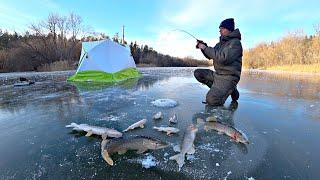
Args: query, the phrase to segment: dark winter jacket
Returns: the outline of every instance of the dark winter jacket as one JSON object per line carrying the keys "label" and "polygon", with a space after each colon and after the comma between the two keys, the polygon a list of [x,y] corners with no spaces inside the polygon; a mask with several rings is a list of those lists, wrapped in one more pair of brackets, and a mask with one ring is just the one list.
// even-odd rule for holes
{"label": "dark winter jacket", "polygon": [[217,75],[227,75],[231,78],[227,78],[238,81],[240,80],[241,71],[242,67],[242,59],[243,51],[242,46],[240,41],[241,39],[241,35],[239,29],[236,29],[226,36],[221,36],[220,38],[220,42],[215,45],[215,47],[207,47],[203,50],[202,51],[205,57],[209,59],[213,59],[213,64]]}

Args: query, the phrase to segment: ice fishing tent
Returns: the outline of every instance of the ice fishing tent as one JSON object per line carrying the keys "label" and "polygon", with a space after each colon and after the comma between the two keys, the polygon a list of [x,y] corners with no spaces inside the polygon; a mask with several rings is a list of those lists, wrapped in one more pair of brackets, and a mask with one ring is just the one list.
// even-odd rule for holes
{"label": "ice fishing tent", "polygon": [[75,75],[72,76],[67,80],[72,81],[76,81],[109,82],[115,82],[125,80],[131,78],[139,77],[140,73],[137,71],[135,63],[130,51],[129,47],[121,45],[108,39],[106,40],[97,41],[89,42],[82,42],[82,48],[78,68]]}

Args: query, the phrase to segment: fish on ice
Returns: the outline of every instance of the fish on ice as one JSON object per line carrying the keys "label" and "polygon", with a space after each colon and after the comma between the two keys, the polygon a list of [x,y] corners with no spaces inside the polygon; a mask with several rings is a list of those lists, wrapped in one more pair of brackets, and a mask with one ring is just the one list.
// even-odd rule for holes
{"label": "fish on ice", "polygon": [[185,155],[188,154],[194,154],[195,152],[194,144],[194,140],[196,136],[196,132],[198,131],[198,128],[193,125],[190,125],[185,132],[182,143],[180,146],[180,153],[173,156],[168,159],[172,160],[176,160],[176,163],[177,161],[179,167],[179,171],[180,171],[185,162]]}
{"label": "fish on ice", "polygon": [[112,139],[113,140],[104,139],[101,143],[101,154],[103,158],[109,165],[113,166],[115,164],[114,163],[110,156],[115,153],[121,154],[125,154],[128,150],[136,150],[136,153],[140,154],[145,152],[148,150],[153,150],[165,148],[169,146],[169,144],[158,139],[144,136],[133,136],[128,138]]}
{"label": "fish on ice", "polygon": [[230,126],[218,121],[214,122],[213,121],[211,122],[206,122],[204,125],[204,130],[208,131],[210,130],[214,130],[218,132],[218,134],[224,134],[228,136],[233,140],[236,142],[245,144],[249,144],[249,141],[246,135],[239,130],[231,126]]}
{"label": "fish on ice", "polygon": [[177,120],[177,116],[175,113],[173,116],[169,118],[169,122],[172,123],[176,124],[178,121]]}
{"label": "fish on ice", "polygon": [[122,133],[114,129],[112,129],[104,127],[94,126],[86,124],[80,124],[72,123],[69,125],[64,126],[68,128],[73,128],[73,130],[80,131],[84,131],[88,133],[84,136],[87,136],[88,137],[94,134],[95,135],[100,135],[104,139],[107,137],[112,137],[117,138],[122,137]]}
{"label": "fish on ice", "polygon": [[143,119],[129,126],[127,129],[123,130],[123,132],[125,132],[129,130],[137,128],[137,127],[144,128],[144,124],[146,123],[147,119]]}
{"label": "fish on ice", "polygon": [[178,133],[180,130],[178,128],[170,127],[158,127],[154,126],[153,129],[155,129],[159,131],[162,131],[167,133],[167,135],[172,135],[170,134]]}

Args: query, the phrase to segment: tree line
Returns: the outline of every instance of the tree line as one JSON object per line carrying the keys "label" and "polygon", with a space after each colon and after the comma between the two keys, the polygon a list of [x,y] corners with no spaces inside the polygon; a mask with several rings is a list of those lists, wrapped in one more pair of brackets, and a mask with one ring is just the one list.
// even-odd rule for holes
{"label": "tree line", "polygon": [[295,65],[305,65],[320,64],[320,25],[315,25],[315,34],[310,36],[305,35],[304,30],[298,30],[289,33],[279,40],[268,43],[261,43],[254,47],[245,51],[244,54],[243,63],[244,67],[252,69],[265,69],[268,67],[276,66]]}
{"label": "tree line", "polygon": [[[78,15],[72,13],[67,16],[63,16],[58,14],[51,14],[44,20],[30,25],[28,30],[22,35],[15,32],[11,33],[0,29],[0,72],[29,71],[42,71],[65,70],[69,70],[76,69],[81,51],[81,41],[93,41],[105,39],[111,39],[116,42],[124,44],[128,42],[122,42],[117,32],[112,38],[105,34],[94,32],[90,27],[83,24],[82,18]],[[178,58],[158,53],[152,48],[146,45],[139,45],[135,42],[129,45],[134,59],[137,64],[148,64],[154,66],[208,66],[208,61],[199,61],[192,58]]]}
{"label": "tree line", "polygon": [[167,55],[162,55],[164,54],[159,53],[152,48],[147,45],[143,45],[139,46],[136,42],[132,42],[129,46],[131,50],[132,55],[136,63],[137,64],[141,64],[154,66],[161,67],[172,67],[170,66],[177,67],[190,67],[203,66],[207,66],[211,65],[211,61],[200,61],[195,59],[191,57],[180,58]]}

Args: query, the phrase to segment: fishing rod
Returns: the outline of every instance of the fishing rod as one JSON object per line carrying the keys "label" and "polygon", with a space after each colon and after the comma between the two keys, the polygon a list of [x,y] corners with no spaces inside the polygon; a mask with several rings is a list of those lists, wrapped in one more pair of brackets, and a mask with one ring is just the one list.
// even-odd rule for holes
{"label": "fishing rod", "polygon": [[198,41],[200,41],[200,40],[190,33],[184,30],[180,29],[175,29],[171,31],[178,31],[183,32],[189,35]]}

